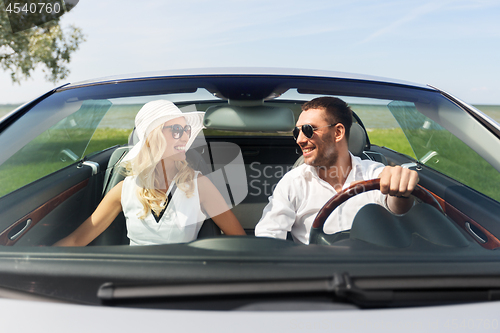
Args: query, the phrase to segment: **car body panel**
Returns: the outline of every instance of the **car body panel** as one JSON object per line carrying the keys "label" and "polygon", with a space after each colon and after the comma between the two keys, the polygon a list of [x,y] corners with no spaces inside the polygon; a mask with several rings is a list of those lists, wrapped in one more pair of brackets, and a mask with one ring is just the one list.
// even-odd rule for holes
{"label": "car body panel", "polygon": [[[437,331],[442,332],[455,332],[460,330],[479,332],[494,332],[499,330],[498,315],[500,308],[499,302],[421,308],[360,311],[327,304],[323,304],[322,308],[303,311],[303,305],[292,303],[277,304],[280,311],[267,311],[267,304],[257,304],[251,308],[229,313],[214,311],[174,311],[112,308],[20,301],[12,301],[0,300],[0,306],[5,316],[11,319],[5,324],[5,329],[20,332],[30,331],[34,323],[38,323],[38,327],[55,333],[62,332],[87,332],[91,331],[106,332],[112,331],[135,332],[146,327],[167,328],[171,330],[181,330],[187,332],[195,332],[203,328],[205,331],[232,332],[236,329],[240,332],[273,332],[277,331],[316,332],[339,330],[343,332],[407,332]],[[26,313],[30,313],[30,321],[25,320]]]}

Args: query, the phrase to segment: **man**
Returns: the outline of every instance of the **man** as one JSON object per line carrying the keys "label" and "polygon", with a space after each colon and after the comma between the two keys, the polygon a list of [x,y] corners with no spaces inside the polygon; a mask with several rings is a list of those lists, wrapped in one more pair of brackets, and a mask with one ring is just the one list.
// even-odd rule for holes
{"label": "man", "polygon": [[410,194],[418,182],[418,174],[414,171],[397,166],[393,167],[353,156],[348,149],[349,130],[352,124],[352,111],[344,101],[333,97],[320,97],[304,104],[294,131],[294,136],[304,155],[304,164],[288,172],[278,183],[263,212],[263,216],[255,228],[255,236],[260,236],[286,239],[287,232],[291,232],[293,239],[297,242],[308,244],[311,226],[319,210],[332,196],[356,182],[380,177],[380,191],[369,191],[355,196],[336,209],[325,222],[324,231],[328,234],[350,229],[355,215],[360,208],[369,203],[376,203],[384,206],[396,214],[405,214],[413,205],[414,199]]}

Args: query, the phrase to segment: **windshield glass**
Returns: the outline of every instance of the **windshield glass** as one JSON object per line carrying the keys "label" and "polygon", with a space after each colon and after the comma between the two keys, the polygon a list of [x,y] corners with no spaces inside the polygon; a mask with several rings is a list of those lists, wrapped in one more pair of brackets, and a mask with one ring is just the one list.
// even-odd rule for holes
{"label": "windshield glass", "polygon": [[500,181],[500,174],[486,161],[478,154],[455,136],[433,120],[420,113],[414,103],[394,101],[387,106],[397,120],[412,146],[412,149],[419,162],[439,171],[487,195],[497,200],[500,200],[500,189],[497,185]]}
{"label": "windshield glass", "polygon": [[[63,168],[82,159],[88,144],[101,120],[111,106],[110,101],[102,100],[100,101],[86,101],[73,107],[76,111],[38,135],[2,163],[0,167],[0,180],[3,185],[0,191],[0,196],[7,194],[46,175]],[[39,128],[29,131],[37,133]],[[43,107],[39,112],[44,112]]]}

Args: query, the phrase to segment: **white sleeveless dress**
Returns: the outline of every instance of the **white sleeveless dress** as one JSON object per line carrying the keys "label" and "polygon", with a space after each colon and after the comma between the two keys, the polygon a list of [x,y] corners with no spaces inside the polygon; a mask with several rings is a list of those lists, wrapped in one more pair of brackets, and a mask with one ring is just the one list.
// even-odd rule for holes
{"label": "white sleeveless dress", "polygon": [[[206,218],[201,209],[198,189],[197,178],[199,172],[195,172],[195,188],[192,196],[188,199],[185,192],[178,188],[174,192],[172,199],[158,223],[150,210],[144,219],[139,218],[143,213],[143,207],[136,195],[138,186],[137,186],[135,177],[126,177],[122,187],[121,204],[126,219],[127,235],[130,240],[130,245],[147,245],[188,242],[195,240],[203,222]],[[168,190],[167,195],[171,190],[174,183],[173,181]]]}

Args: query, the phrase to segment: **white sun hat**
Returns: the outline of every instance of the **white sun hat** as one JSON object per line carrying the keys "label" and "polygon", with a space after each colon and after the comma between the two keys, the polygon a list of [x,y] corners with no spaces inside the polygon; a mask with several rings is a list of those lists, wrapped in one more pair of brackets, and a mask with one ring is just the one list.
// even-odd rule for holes
{"label": "white sun hat", "polygon": [[187,124],[191,126],[191,135],[186,145],[186,151],[191,146],[199,132],[204,128],[203,124],[203,120],[205,112],[187,112],[183,113],[175,104],[167,100],[155,100],[147,103],[140,109],[135,118],[135,131],[137,135],[138,141],[127,154],[123,160],[123,162],[129,161],[136,157],[142,148],[148,136],[152,130],[170,120],[175,118],[184,117]]}

